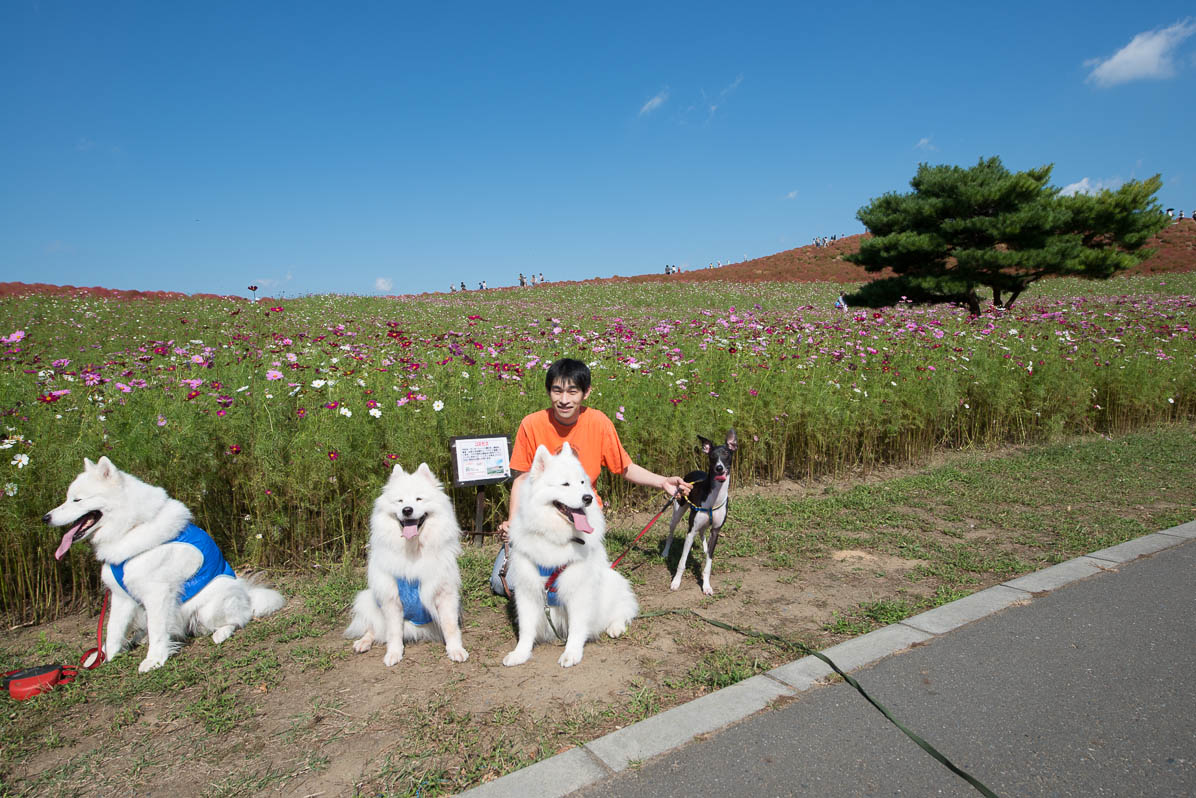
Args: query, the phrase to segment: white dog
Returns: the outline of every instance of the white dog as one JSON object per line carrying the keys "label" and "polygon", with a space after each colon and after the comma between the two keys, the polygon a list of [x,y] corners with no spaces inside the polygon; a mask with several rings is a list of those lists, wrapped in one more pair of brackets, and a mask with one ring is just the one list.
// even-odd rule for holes
{"label": "white dog", "polygon": [[237,577],[209,535],[193,524],[190,510],[162,490],[119,470],[106,456],[94,463],[85,458],[83,471],[69,486],[66,501],[43,516],[47,524],[68,527],[54,556],[60,560],[73,543],[90,538],[96,558],[103,563],[102,579],[113,595],[103,654],[110,660],[122,651],[132,626],[134,642],[144,634],[148,639],[147,653],[138,670],[144,672],[161,666],[179,646],[178,640],[187,635],[210,634],[217,645],[254,618],[273,613],[286,602],[278,592]]}
{"label": "white dog", "polygon": [[383,664],[395,666],[403,657],[405,641],[444,640],[448,657],[455,662],[464,662],[469,656],[462,643],[460,623],[460,580],[457,558],[461,553],[460,532],[450,498],[425,462],[413,474],[396,465],[373,509],[367,571],[368,588],[359,592],[354,603],[354,617],[343,635],[356,639],[352,648],[359,653],[369,651],[375,641],[387,643]]}
{"label": "white dog", "polygon": [[638,612],[638,604],[628,580],[610,567],[604,545],[605,523],[587,476],[567,442],[558,455],[551,455],[545,446],[538,447],[530,470],[521,488],[517,512],[509,530],[511,548],[508,580],[514,593],[518,627],[518,644],[502,661],[507,666],[523,664],[530,658],[534,643],[565,639],[566,645],[558,663],[565,668],[581,662],[585,643],[605,632],[611,637],[619,637]]}

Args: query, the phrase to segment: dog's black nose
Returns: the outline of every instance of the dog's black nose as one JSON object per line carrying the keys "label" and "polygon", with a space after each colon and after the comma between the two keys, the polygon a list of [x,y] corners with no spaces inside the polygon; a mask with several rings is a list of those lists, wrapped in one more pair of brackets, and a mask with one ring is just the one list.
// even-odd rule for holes
{"label": "dog's black nose", "polygon": [[410,506],[403,507],[401,512],[403,516],[411,516],[413,513],[413,508]]}
{"label": "dog's black nose", "polygon": [[43,522],[46,524],[50,524],[51,522],[51,515],[48,511],[42,518]]}
{"label": "dog's black nose", "polygon": [[593,496],[590,494],[583,494],[582,499],[583,505],[588,506],[592,504],[593,500]]}

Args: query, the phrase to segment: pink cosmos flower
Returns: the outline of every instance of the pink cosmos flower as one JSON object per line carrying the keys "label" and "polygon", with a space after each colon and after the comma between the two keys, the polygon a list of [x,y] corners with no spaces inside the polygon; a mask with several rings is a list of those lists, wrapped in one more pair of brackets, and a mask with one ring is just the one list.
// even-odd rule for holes
{"label": "pink cosmos flower", "polygon": [[271,380],[271,381],[280,379],[284,376],[280,371],[273,369],[267,371],[266,376],[267,380]]}

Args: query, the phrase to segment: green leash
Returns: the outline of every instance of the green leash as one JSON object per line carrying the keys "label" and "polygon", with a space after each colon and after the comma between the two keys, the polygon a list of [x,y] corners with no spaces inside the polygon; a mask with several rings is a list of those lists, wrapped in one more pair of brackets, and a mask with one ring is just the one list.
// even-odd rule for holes
{"label": "green leash", "polygon": [[797,650],[806,655],[813,656],[825,663],[846,682],[854,688],[887,719],[927,753],[951,771],[968,783],[986,798],[1000,798],[994,792],[974,777],[954,764],[929,743],[905,726],[893,716],[889,710],[868,694],[855,679],[840,669],[831,659],[799,642],[792,641],[774,634],[742,629],[733,625],[703,616],[689,609],[671,609],[642,613],[640,617],[652,617],[672,614],[679,615],[689,615],[711,625],[749,637],[753,637],[778,643]]}

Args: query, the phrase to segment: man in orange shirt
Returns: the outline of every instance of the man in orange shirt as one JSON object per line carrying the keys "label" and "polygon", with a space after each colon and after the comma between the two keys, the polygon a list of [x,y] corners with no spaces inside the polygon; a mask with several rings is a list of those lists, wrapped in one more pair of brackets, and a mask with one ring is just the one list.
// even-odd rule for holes
{"label": "man in orange shirt", "polygon": [[[501,523],[498,530],[505,535],[517,510],[520,489],[532,464],[537,447],[542,444],[555,455],[566,440],[579,458],[591,484],[595,486],[602,467],[635,484],[662,489],[672,496],[679,492],[688,493],[688,484],[679,476],[661,476],[634,463],[622,445],[614,425],[604,413],[584,405],[591,391],[591,374],[585,363],[575,359],[563,358],[554,362],[547,371],[545,383],[551,405],[548,409],[530,414],[523,419],[518,430],[510,460],[510,469],[517,474],[512,485],[508,520]],[[495,575],[500,566],[496,562]]]}

